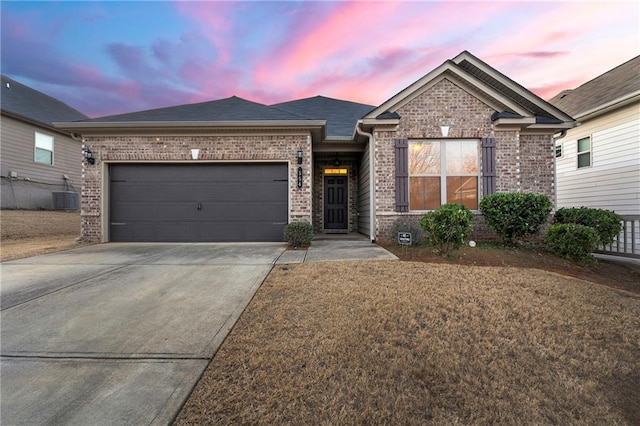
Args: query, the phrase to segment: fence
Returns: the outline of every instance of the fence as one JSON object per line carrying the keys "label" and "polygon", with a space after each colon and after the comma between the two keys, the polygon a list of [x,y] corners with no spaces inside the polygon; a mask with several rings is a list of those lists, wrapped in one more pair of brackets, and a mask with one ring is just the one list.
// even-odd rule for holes
{"label": "fence", "polygon": [[598,253],[629,257],[640,258],[640,215],[636,216],[622,216],[622,230],[614,242],[610,244],[598,247],[596,251]]}

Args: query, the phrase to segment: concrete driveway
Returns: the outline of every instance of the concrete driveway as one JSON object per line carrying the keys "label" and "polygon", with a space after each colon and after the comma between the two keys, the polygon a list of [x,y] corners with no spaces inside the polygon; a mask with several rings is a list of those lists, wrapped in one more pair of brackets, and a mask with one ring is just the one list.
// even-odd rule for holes
{"label": "concrete driveway", "polygon": [[278,243],[231,244],[120,244],[111,243],[50,255],[1,263],[1,392],[0,423],[4,425],[69,424],[83,425],[114,424],[168,424],[177,412],[220,345],[286,246]]}

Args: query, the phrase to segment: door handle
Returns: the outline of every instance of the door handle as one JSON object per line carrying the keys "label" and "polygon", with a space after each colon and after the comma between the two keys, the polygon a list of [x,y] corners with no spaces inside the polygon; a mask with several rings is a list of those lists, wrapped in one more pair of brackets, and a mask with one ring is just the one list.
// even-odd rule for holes
{"label": "door handle", "polygon": [[202,203],[198,202],[196,207],[198,211],[202,210]]}

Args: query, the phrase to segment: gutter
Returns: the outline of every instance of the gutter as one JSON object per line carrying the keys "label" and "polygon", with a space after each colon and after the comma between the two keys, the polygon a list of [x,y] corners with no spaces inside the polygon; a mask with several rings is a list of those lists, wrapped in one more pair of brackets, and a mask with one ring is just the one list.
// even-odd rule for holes
{"label": "gutter", "polygon": [[116,122],[82,121],[84,122],[54,122],[53,126],[60,129],[71,130],[110,129],[136,128],[140,129],[157,128],[189,128],[200,127],[231,128],[250,127],[254,128],[295,127],[299,128],[318,127],[326,126],[326,120],[248,120],[246,121],[138,121]]}
{"label": "gutter", "polygon": [[583,120],[587,120],[598,116],[616,109],[624,107],[629,105],[640,100],[640,90],[613,100],[586,111],[580,113],[576,115],[576,119]]}
{"label": "gutter", "polygon": [[362,120],[358,120],[355,129],[357,134],[367,137],[369,142],[369,150],[370,168],[369,172],[370,176],[370,239],[372,243],[375,243],[376,226],[375,221],[375,181],[376,177],[375,166],[375,151],[374,138],[373,134],[363,131],[360,127],[363,122]]}

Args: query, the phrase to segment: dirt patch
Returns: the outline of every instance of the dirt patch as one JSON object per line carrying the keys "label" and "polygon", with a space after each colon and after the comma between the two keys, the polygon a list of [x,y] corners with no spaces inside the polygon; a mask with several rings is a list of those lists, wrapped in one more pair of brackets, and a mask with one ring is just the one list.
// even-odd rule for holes
{"label": "dirt patch", "polygon": [[279,265],[271,272],[211,363],[175,422],[179,424],[523,424],[638,424],[640,420],[640,382],[634,379],[640,369],[640,296],[542,270],[412,262],[375,261]]}
{"label": "dirt patch", "polygon": [[0,260],[3,261],[76,248],[84,244],[76,241],[80,234],[80,212],[52,211],[10,210],[0,210]]}

